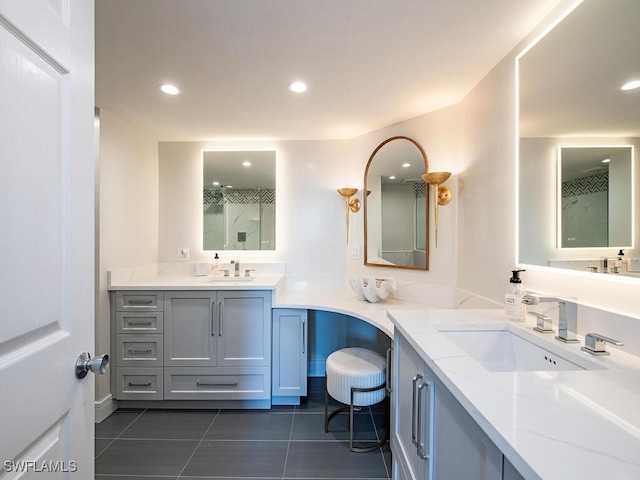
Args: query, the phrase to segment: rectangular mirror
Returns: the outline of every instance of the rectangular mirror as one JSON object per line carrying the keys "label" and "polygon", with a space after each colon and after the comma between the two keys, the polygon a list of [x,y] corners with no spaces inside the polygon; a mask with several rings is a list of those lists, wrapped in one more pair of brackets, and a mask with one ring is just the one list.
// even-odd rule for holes
{"label": "rectangular mirror", "polygon": [[[629,82],[640,79],[636,58],[640,45],[640,36],[636,20],[640,14],[640,3],[636,0],[586,0],[574,3],[547,31],[516,57],[518,131],[516,140],[518,147],[518,258],[519,264],[605,273],[598,262],[604,257],[614,257],[622,247],[627,260],[640,258],[637,246],[640,240],[633,226],[638,224],[633,196],[639,182],[632,153],[640,146],[639,89],[630,89]],[[620,147],[626,152],[625,159],[608,168],[606,195],[600,174],[605,172],[600,161],[604,159],[602,148],[615,149]],[[587,180],[574,179],[569,171],[574,160],[582,175],[594,174]],[[600,219],[592,218],[585,208],[596,205],[601,211]],[[585,163],[592,154],[598,163],[589,166]],[[610,35],[598,35],[593,32],[616,32]]]}
{"label": "rectangular mirror", "polygon": [[275,182],[276,174],[276,151],[203,151],[203,250],[275,250],[276,238]]}
{"label": "rectangular mirror", "polygon": [[558,150],[558,248],[596,248],[611,247],[617,249],[632,247],[633,222],[632,211],[632,166],[633,150],[632,146],[610,147],[584,146],[560,146]]}

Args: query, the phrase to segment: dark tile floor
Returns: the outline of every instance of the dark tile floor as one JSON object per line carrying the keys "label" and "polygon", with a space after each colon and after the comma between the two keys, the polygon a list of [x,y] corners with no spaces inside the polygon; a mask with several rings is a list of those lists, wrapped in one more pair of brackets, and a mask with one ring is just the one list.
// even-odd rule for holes
{"label": "dark tile floor", "polygon": [[[101,423],[96,425],[95,458],[96,480],[159,480],[304,479],[308,480],[331,479],[389,479],[391,472],[391,455],[388,443],[382,448],[366,453],[352,453],[348,447],[348,413],[340,414],[330,422],[330,433],[324,434],[324,379],[311,378],[308,398],[298,407],[275,407],[271,410],[118,410]],[[379,407],[367,408],[356,414],[356,440],[375,440],[382,431],[383,415]],[[331,409],[339,404],[332,402]]]}

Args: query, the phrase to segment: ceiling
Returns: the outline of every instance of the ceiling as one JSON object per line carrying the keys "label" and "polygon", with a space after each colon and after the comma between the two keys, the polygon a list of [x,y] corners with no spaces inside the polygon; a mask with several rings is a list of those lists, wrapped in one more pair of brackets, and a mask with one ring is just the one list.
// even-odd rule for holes
{"label": "ceiling", "polygon": [[[213,0],[96,0],[96,105],[131,124],[147,129],[159,141],[182,141],[248,139],[348,139],[459,102],[560,0]],[[157,86],[164,82],[175,83],[183,92],[177,96],[162,95]],[[310,87],[305,94],[293,94],[286,88],[290,82],[301,79]]]}
{"label": "ceiling", "polygon": [[590,0],[582,3],[523,56],[519,64],[520,72],[520,137],[640,137],[640,90],[621,91],[620,87],[628,81],[640,79],[640,65],[638,61],[638,52],[640,48],[640,36],[637,23],[640,16],[640,2],[636,0]]}

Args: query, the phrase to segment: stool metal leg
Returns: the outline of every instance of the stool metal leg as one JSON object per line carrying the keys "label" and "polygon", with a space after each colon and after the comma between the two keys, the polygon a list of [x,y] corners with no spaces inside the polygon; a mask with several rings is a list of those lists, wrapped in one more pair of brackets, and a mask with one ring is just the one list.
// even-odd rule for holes
{"label": "stool metal leg", "polygon": [[350,404],[340,407],[329,413],[328,408],[328,389],[325,381],[325,413],[324,432],[329,433],[328,425],[330,420],[339,413],[344,411],[349,410],[349,447],[352,452],[366,452],[374,450],[382,446],[389,439],[389,420],[388,407],[389,409],[388,395],[384,397],[385,406],[384,435],[379,441],[369,444],[360,446],[356,446],[354,440],[354,408],[355,410],[354,399],[355,393],[362,392],[371,392],[383,389],[386,389],[386,383],[376,387],[368,388],[362,388],[352,387],[350,395]]}

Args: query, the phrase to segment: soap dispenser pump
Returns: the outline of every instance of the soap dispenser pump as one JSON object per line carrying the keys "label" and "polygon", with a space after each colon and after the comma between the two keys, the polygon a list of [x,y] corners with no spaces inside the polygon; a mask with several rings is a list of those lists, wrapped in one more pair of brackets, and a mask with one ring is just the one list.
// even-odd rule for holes
{"label": "soap dispenser pump", "polygon": [[512,270],[512,277],[510,278],[505,297],[505,317],[513,321],[522,322],[526,320],[526,305],[522,303],[522,299],[525,293],[525,289],[519,276],[520,272],[524,272],[526,270]]}

